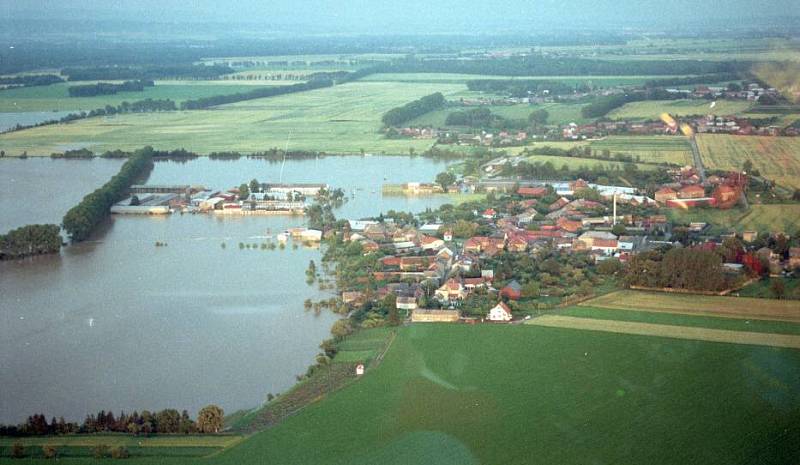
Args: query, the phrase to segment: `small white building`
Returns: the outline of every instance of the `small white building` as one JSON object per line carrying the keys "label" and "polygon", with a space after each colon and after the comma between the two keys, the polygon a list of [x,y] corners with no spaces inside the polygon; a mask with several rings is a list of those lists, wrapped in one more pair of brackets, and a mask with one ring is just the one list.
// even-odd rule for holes
{"label": "small white building", "polygon": [[490,321],[496,321],[505,322],[509,321],[513,318],[511,310],[505,302],[500,302],[489,311],[487,318]]}
{"label": "small white building", "polygon": [[306,229],[300,233],[300,237],[302,241],[316,242],[321,241],[323,233],[319,230],[310,229]]}

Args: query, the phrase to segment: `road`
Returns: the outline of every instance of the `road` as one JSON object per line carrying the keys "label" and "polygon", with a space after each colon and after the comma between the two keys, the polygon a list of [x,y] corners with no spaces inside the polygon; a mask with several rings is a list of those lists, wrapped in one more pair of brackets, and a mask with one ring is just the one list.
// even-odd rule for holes
{"label": "road", "polygon": [[702,182],[706,182],[706,175],[704,166],[700,155],[698,145],[697,147],[696,139],[693,134],[690,140],[694,162],[694,165],[700,177]]}

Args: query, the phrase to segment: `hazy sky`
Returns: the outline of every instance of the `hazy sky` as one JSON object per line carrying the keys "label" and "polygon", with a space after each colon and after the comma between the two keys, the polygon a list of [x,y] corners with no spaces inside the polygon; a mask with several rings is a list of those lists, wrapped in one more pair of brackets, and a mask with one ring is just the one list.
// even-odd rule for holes
{"label": "hazy sky", "polygon": [[212,0],[0,0],[0,14],[8,18],[61,18],[98,20],[119,19],[167,22],[242,22],[272,24],[313,24],[325,29],[342,31],[353,30],[378,32],[417,31],[442,32],[452,29],[482,30],[485,25],[497,33],[496,26],[506,20],[517,26],[581,26],[621,24],[634,26],[649,21],[666,25],[673,23],[680,24],[700,18],[726,19],[730,25],[747,25],[755,17],[783,17],[800,15],[800,1],[795,0],[548,0],[461,1],[449,0],[275,0],[269,1],[247,0],[232,2]]}

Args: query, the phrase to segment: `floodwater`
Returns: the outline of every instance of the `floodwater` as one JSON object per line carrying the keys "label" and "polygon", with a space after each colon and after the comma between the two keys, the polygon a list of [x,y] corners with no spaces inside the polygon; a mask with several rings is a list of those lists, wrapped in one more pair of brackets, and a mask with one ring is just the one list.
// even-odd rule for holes
{"label": "floodwater", "polygon": [[[287,227],[304,225],[304,218],[277,216],[235,217],[177,214],[167,217],[113,216],[93,240],[64,249],[60,255],[0,264],[0,423],[18,422],[35,412],[77,420],[96,410],[187,409],[193,413],[206,404],[216,403],[228,412],[260,405],[268,393],[284,392],[311,362],[337,316],[328,312],[316,315],[303,309],[303,300],[328,296],[305,283],[305,271],[311,259],[319,263],[319,250],[288,247],[284,250],[239,249],[239,243],[261,244]],[[323,182],[346,189],[351,200],[336,212],[340,218],[362,218],[392,209],[418,211],[444,203],[448,197],[381,197],[383,182],[431,181],[447,165],[424,158],[352,156],[272,163],[261,160],[218,161],[199,159],[185,163],[157,162],[148,182],[162,184],[201,184],[226,189],[255,178],[265,182],[286,182]],[[0,160],[0,231],[32,222],[58,222],[69,206],[117,172],[118,160]],[[44,186],[54,191],[48,194],[36,192]],[[5,192],[12,178],[16,187]],[[54,201],[64,195],[71,202]],[[27,207],[12,208],[19,201]],[[156,240],[168,245],[155,247]]]}

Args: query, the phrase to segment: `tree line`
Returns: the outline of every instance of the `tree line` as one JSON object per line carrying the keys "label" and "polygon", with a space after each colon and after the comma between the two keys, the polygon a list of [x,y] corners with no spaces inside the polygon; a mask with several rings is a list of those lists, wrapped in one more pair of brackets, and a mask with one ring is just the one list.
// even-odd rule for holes
{"label": "tree line", "polygon": [[424,114],[444,107],[446,102],[444,96],[439,92],[428,95],[408,103],[402,106],[393,108],[383,115],[382,120],[385,126],[389,127],[393,126],[397,126]]}
{"label": "tree line", "polygon": [[20,227],[0,236],[0,260],[4,260],[17,259],[30,256],[55,253],[59,252],[62,243],[59,226],[52,224],[34,224]]}
{"label": "tree line", "polygon": [[145,87],[152,87],[155,85],[153,80],[139,80],[125,81],[119,84],[115,83],[101,82],[93,84],[70,86],[68,92],[70,97],[91,97],[99,95],[112,95],[121,92],[139,92],[144,91]]}
{"label": "tree line", "polygon": [[649,80],[645,82],[645,87],[652,88],[656,87],[677,86],[697,84],[704,84],[740,80],[744,74],[740,72],[726,72],[724,73],[706,74],[697,76],[683,77],[662,78]]}
{"label": "tree line", "polygon": [[91,233],[109,213],[111,206],[124,198],[132,184],[152,168],[153,148],[148,146],[133,153],[123,165],[118,173],[101,187],[84,197],[80,203],[69,210],[62,220],[62,225],[72,240],[78,242],[87,239]]}
{"label": "tree line", "polygon": [[218,433],[223,429],[224,410],[215,405],[208,405],[199,411],[196,421],[192,419],[186,410],[179,412],[174,409],[166,409],[155,412],[144,410],[140,413],[136,411],[130,414],[123,412],[117,415],[110,411],[102,410],[96,414],[87,415],[82,423],[68,422],[62,417],[57,419],[53,416],[49,423],[44,413],[30,415],[25,422],[17,425],[0,425],[0,436],[10,436],[14,437],[74,434],[125,433],[133,435]]}
{"label": "tree line", "polygon": [[55,83],[64,82],[62,78],[56,75],[48,74],[42,75],[25,75],[4,77],[0,77],[0,86],[17,87],[47,86]]}
{"label": "tree line", "polygon": [[114,80],[124,80],[128,79],[139,80],[172,78],[193,79],[211,79],[235,72],[231,67],[220,65],[176,64],[174,65],[156,65],[136,67],[132,66],[100,66],[62,69],[60,74],[67,77],[67,81]]}
{"label": "tree line", "polygon": [[753,63],[745,61],[727,61],[721,62],[689,60],[645,60],[611,61],[564,57],[552,58],[539,55],[517,56],[499,59],[479,58],[471,60],[427,59],[410,58],[381,66],[379,72],[394,73],[447,73],[522,76],[576,76],[599,75],[617,76],[632,75],[693,75],[742,72],[752,69]]}
{"label": "tree line", "polygon": [[293,93],[333,86],[335,81],[328,79],[315,79],[304,83],[300,83],[286,86],[271,86],[263,87],[244,92],[232,94],[220,95],[184,101],[181,105],[181,110],[191,110],[202,109],[225,104],[249,100]]}

